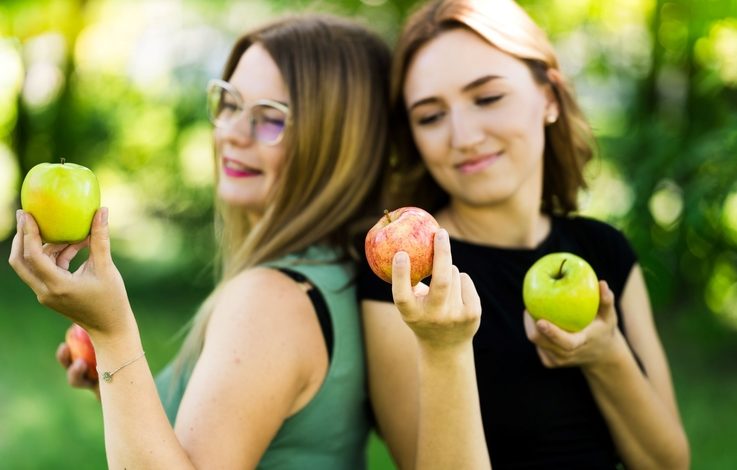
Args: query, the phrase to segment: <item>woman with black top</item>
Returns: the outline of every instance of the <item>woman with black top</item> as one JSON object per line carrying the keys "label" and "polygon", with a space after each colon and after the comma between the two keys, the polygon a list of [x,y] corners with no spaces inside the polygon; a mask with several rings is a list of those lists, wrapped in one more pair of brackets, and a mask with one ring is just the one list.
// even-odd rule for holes
{"label": "woman with black top", "polygon": [[[591,132],[561,72],[551,44],[527,14],[511,0],[439,0],[422,7],[407,22],[396,47],[392,80],[399,140],[398,173],[406,179],[388,188],[393,196],[389,208],[414,204],[431,210],[442,227],[436,234],[433,274],[429,285],[410,286],[408,256],[400,252],[394,259],[392,287],[365,268],[360,286],[369,370],[370,393],[379,428],[400,468],[577,468],[688,468],[689,446],[679,417],[667,361],[655,328],[644,279],[633,250],[620,232],[604,223],[575,215],[577,194],[584,183],[581,169],[592,156]],[[587,260],[599,276],[601,301],[596,319],[581,332],[569,333],[544,320],[534,321],[524,309],[521,284],[528,268],[544,254],[562,251],[575,253]]]}

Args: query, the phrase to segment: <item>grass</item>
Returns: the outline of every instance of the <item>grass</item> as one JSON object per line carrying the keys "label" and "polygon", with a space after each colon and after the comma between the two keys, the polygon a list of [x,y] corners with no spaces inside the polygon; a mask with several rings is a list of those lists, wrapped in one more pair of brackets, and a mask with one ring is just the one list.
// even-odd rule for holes
{"label": "grass", "polygon": [[[0,378],[0,467],[16,469],[98,469],[106,467],[104,453],[101,415],[99,405],[91,393],[70,388],[60,367],[54,359],[55,350],[69,324],[67,320],[39,305],[29,288],[19,281],[5,261],[9,248],[7,244],[0,245]],[[737,468],[737,448],[734,444],[737,424],[737,335],[716,322],[706,313],[692,313],[657,318],[668,353],[681,412],[691,443],[694,469],[720,470]],[[178,346],[175,334],[206,294],[207,282],[200,280],[191,281],[176,277],[158,278],[153,269],[126,267],[129,294],[139,322],[148,359],[155,372],[172,357]],[[376,436],[371,436],[368,456],[370,470],[394,469],[384,446]]]}

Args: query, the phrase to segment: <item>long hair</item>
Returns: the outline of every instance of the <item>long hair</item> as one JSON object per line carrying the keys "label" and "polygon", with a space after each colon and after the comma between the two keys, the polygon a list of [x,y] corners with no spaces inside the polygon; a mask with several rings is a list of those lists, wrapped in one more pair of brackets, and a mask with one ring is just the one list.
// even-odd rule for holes
{"label": "long hair", "polygon": [[537,83],[551,86],[559,108],[559,120],[545,128],[543,183],[541,210],[547,213],[569,213],[576,210],[578,190],[585,187],[582,167],[592,158],[594,150],[592,132],[575,99],[573,91],[562,75],[555,52],[546,35],[514,0],[435,0],[425,5],[411,15],[399,36],[392,66],[391,96],[394,119],[393,127],[398,153],[393,159],[395,174],[388,189],[394,205],[418,204],[434,212],[449,201],[449,196],[433,179],[423,164],[418,150],[413,141],[403,94],[403,88],[409,66],[417,53],[423,46],[446,31],[459,28],[470,30],[500,50],[525,62]]}
{"label": "long hair", "polygon": [[358,224],[376,203],[380,188],[379,181],[388,160],[389,72],[391,59],[389,48],[379,36],[354,22],[332,16],[312,14],[281,19],[243,36],[235,44],[224,68],[223,79],[229,80],[246,49],[257,43],[264,47],[278,67],[289,92],[290,122],[284,138],[286,158],[263,217],[251,228],[243,211],[219,201],[216,205],[216,235],[220,241],[219,280],[196,314],[174,365],[175,376],[194,364],[203,346],[207,324],[223,284],[244,270],[291,253],[297,253],[315,243],[325,243],[349,253]]}

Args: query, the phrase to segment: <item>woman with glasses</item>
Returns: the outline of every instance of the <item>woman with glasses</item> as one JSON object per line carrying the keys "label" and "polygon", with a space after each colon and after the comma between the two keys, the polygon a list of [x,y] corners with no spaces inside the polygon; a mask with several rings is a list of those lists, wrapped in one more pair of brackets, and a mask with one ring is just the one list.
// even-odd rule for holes
{"label": "woman with glasses", "polygon": [[[379,428],[401,468],[590,469],[639,468],[688,468],[688,443],[680,420],[667,363],[653,320],[642,273],[632,249],[621,233],[605,223],[574,215],[585,163],[592,158],[592,135],[545,34],[513,0],[436,0],[426,4],[408,19],[396,45],[392,74],[392,98],[397,110],[398,170],[416,179],[404,179],[391,207],[410,204],[430,209],[443,229],[436,233],[434,267],[429,285],[410,286],[408,256],[400,253],[394,258],[392,287],[367,270],[360,282],[371,397]],[[522,289],[525,272],[543,255],[560,251],[577,253],[591,264],[601,281],[599,310],[594,322],[579,332],[566,331],[545,320],[534,321],[524,308]]]}
{"label": "woman with glasses", "polygon": [[[386,157],[389,50],[379,37],[354,23],[328,16],[302,16],[279,21],[245,35],[234,45],[221,80],[213,80],[208,87],[209,116],[214,128],[220,281],[196,314],[179,355],[155,382],[143,353],[138,329],[121,276],[111,260],[106,208],[97,212],[88,241],[72,246],[42,245],[34,219],[21,211],[10,263],[41,301],[87,329],[96,348],[108,463],[110,468],[150,469],[231,468],[357,469],[365,466],[365,447],[369,426],[360,320],[353,281],[355,270],[348,249],[360,218],[378,196],[377,185]],[[69,363],[67,349],[58,352],[73,385],[82,385],[83,366]],[[81,270],[70,274],[67,261],[89,244],[89,258]]]}

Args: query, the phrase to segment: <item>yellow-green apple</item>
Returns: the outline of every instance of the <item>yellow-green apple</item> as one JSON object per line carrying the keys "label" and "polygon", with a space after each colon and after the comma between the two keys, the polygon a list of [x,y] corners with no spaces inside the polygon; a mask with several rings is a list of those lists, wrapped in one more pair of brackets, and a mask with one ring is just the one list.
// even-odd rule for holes
{"label": "yellow-green apple", "polygon": [[526,309],[534,319],[545,319],[562,328],[572,332],[579,331],[587,326],[597,314],[599,303],[599,291],[598,278],[589,264],[579,256],[565,252],[547,254],[535,262],[526,273],[523,283],[523,298]]}
{"label": "yellow-green apple", "polygon": [[95,381],[98,380],[98,374],[96,368],[96,358],[94,348],[87,332],[80,326],[75,323],[66,330],[65,341],[69,348],[72,361],[81,358],[87,365],[87,369],[86,376],[90,379]]}
{"label": "yellow-green apple", "polygon": [[412,286],[432,273],[434,247],[434,236],[439,227],[433,216],[424,210],[416,207],[402,207],[390,212],[385,209],[384,214],[368,232],[365,241],[365,251],[368,262],[373,272],[386,282],[392,283],[392,264],[394,255],[400,251],[406,252],[410,260],[410,278]]}
{"label": "yellow-green apple", "polygon": [[86,167],[72,163],[68,163],[62,158],[60,163],[42,163],[32,167],[24,179],[21,190],[21,207],[34,217],[39,227],[42,240],[49,243],[74,243],[84,240],[89,233],[93,217],[100,205],[100,191],[98,181],[94,173]]}

